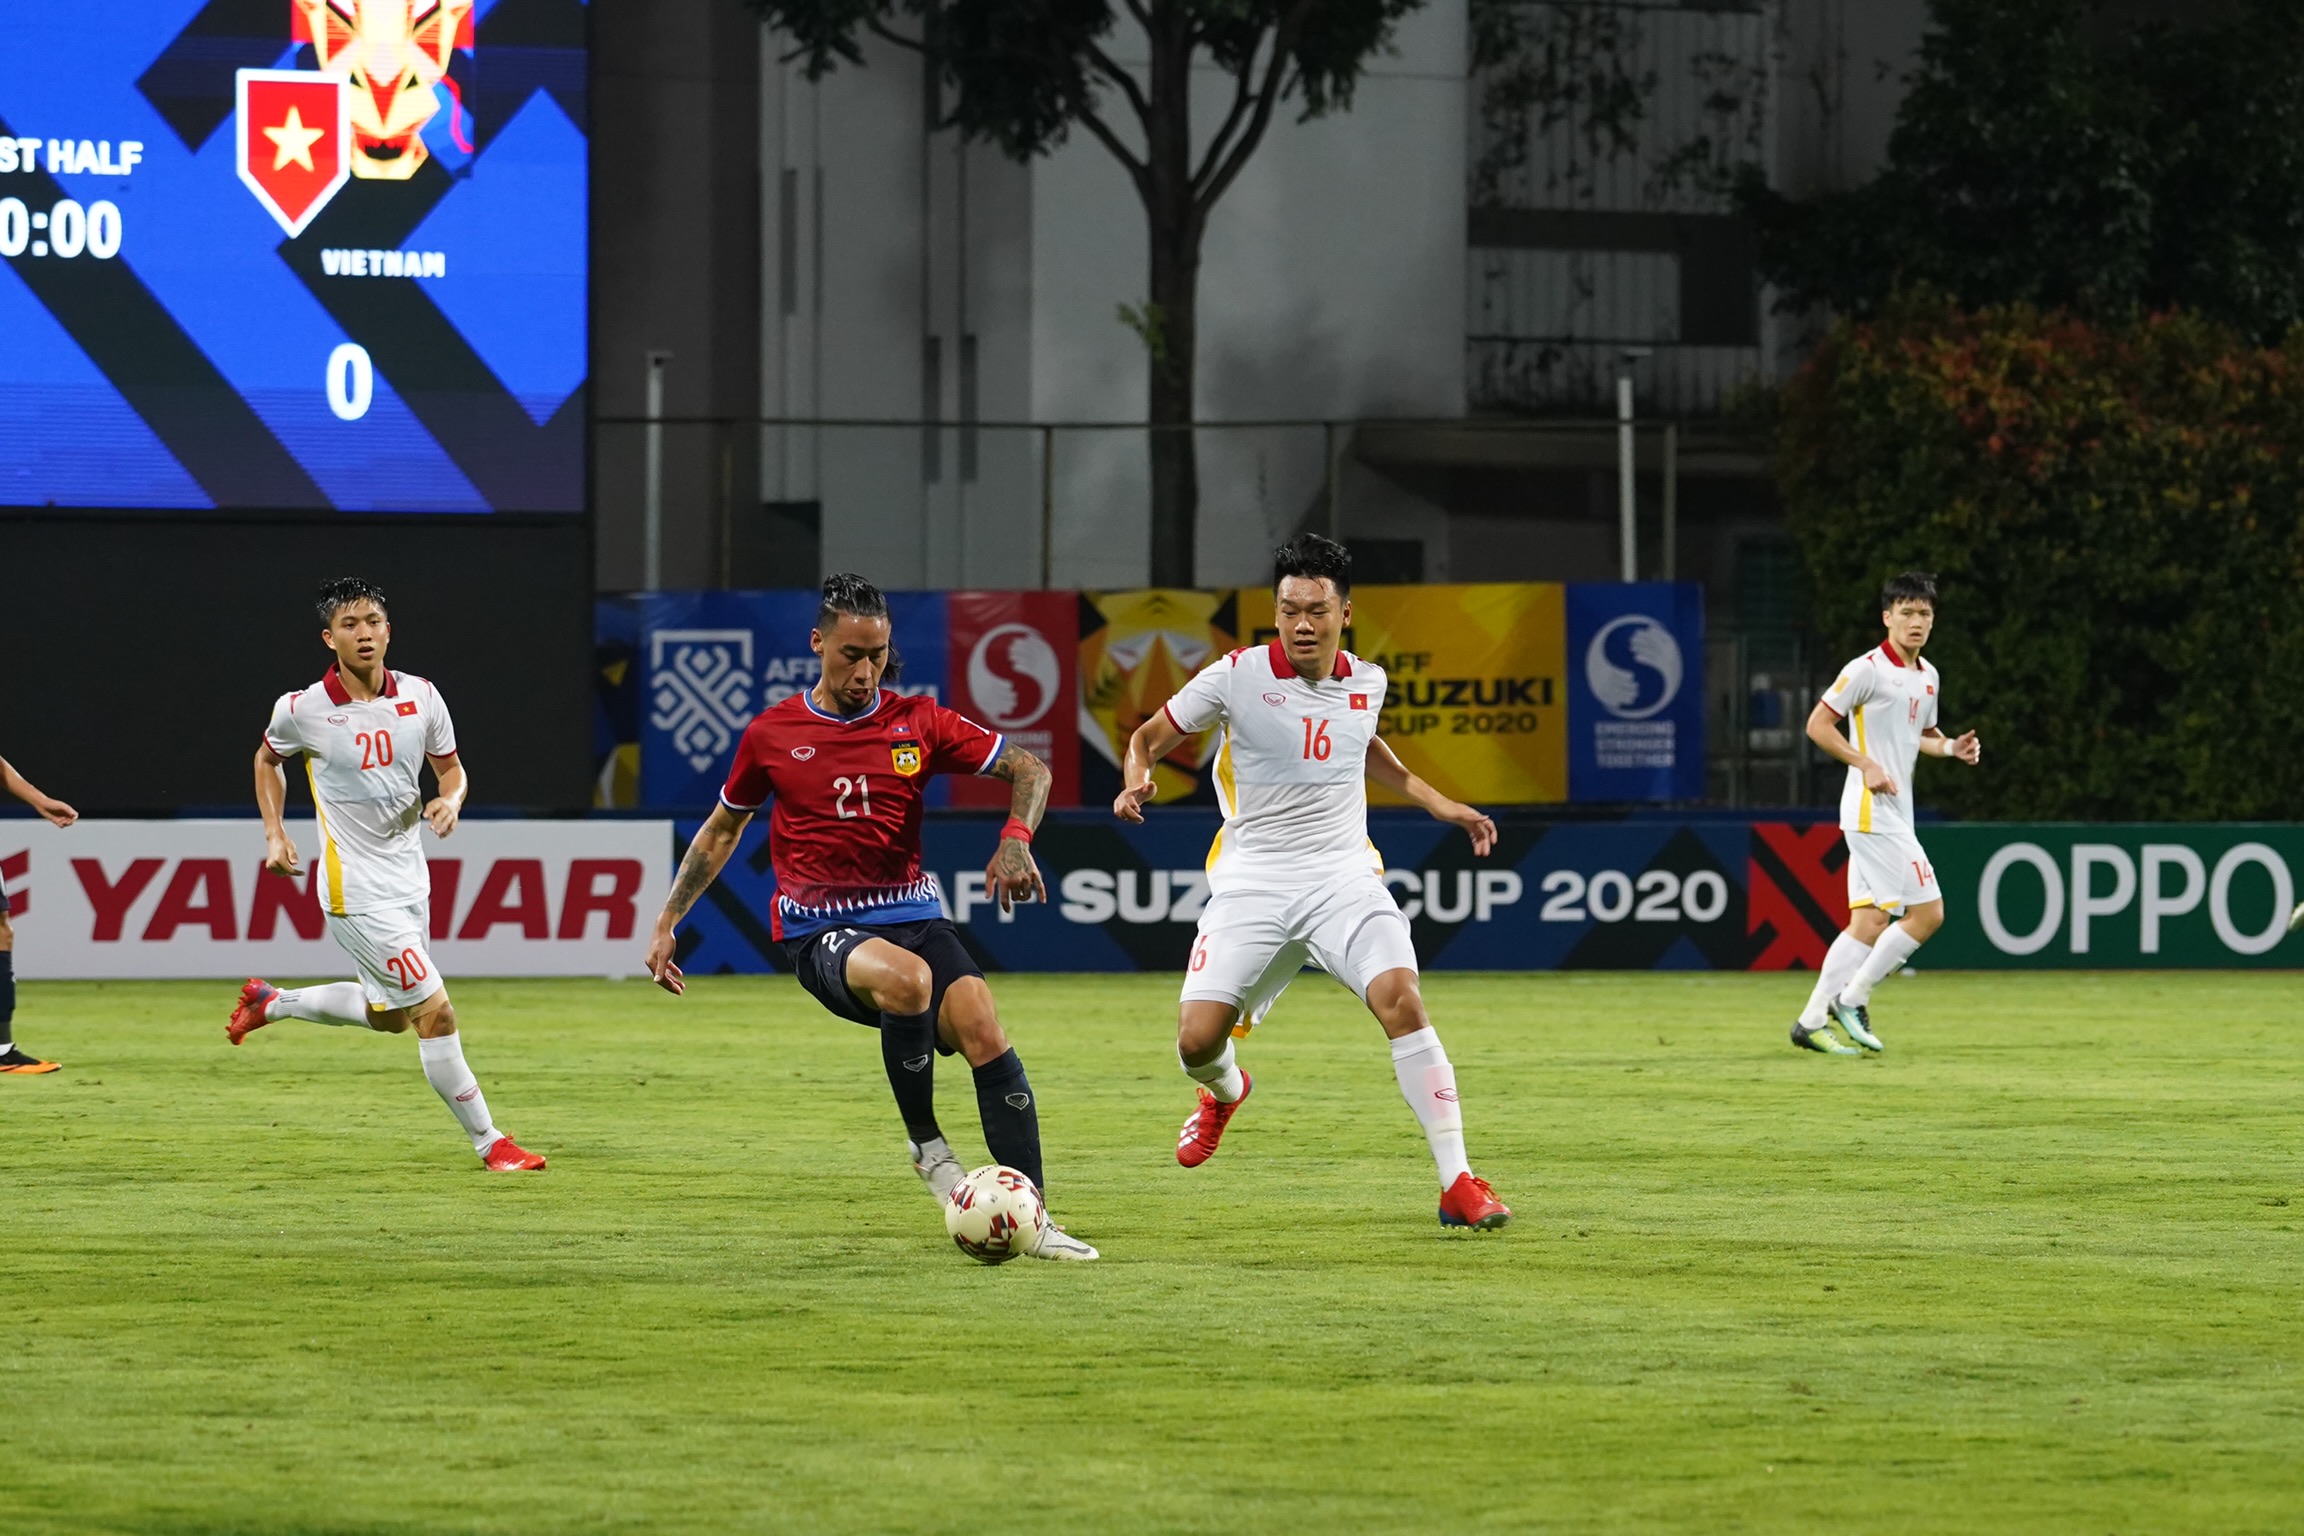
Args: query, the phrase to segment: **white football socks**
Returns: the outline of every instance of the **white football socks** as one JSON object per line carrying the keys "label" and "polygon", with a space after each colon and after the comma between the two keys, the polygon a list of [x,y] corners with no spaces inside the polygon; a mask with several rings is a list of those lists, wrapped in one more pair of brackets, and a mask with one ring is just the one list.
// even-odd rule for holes
{"label": "white football socks", "polygon": [[357,983],[342,982],[282,991],[265,1006],[266,1021],[293,1018],[339,1027],[370,1027],[363,991]]}
{"label": "white football socks", "polygon": [[1236,1054],[1232,1040],[1227,1037],[1220,1055],[1206,1064],[1195,1066],[1184,1062],[1179,1052],[1179,1062],[1187,1076],[1206,1087],[1219,1102],[1230,1103],[1237,1102],[1245,1091],[1244,1080],[1236,1062]]}
{"label": "white football socks", "polygon": [[1874,944],[1871,954],[1839,994],[1841,1003],[1851,1007],[1867,1005],[1874,987],[1889,974],[1901,968],[1921,944],[1901,923],[1888,929]]}
{"label": "white football socks", "polygon": [[1829,1005],[1872,953],[1872,948],[1844,931],[1835,937],[1820,968],[1810,999],[1799,1015],[1799,1022],[1805,1027],[1813,1029],[1827,1022]]}
{"label": "white football socks", "polygon": [[1453,1069],[1435,1029],[1429,1026],[1390,1041],[1395,1074],[1402,1094],[1415,1113],[1427,1137],[1443,1192],[1452,1186],[1458,1177],[1469,1172],[1460,1106]]}
{"label": "white football socks", "polygon": [[484,1097],[462,1054],[459,1034],[453,1033],[435,1038],[419,1038],[418,1047],[425,1076],[469,1136],[476,1152],[482,1153],[502,1135],[493,1126]]}

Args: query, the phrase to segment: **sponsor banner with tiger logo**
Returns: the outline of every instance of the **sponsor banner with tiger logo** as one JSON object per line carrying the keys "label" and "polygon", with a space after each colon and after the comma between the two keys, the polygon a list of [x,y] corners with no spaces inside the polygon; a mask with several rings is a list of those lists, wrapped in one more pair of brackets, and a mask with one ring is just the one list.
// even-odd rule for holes
{"label": "sponsor banner with tiger logo", "polygon": [[[1388,680],[1380,733],[1409,769],[1447,795],[1481,805],[1560,803],[1570,798],[1566,683],[1566,588],[1558,582],[1356,586],[1345,648],[1382,668]],[[1278,634],[1273,592],[1253,587],[1236,594],[1244,643],[1266,643]],[[1402,804],[1403,799],[1371,783],[1371,804]]]}

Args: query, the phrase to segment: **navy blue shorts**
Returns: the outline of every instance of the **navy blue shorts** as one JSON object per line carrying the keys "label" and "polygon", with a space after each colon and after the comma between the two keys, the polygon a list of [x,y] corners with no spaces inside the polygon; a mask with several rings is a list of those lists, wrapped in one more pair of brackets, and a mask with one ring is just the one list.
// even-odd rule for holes
{"label": "navy blue shorts", "polygon": [[[868,1027],[879,1028],[881,1014],[853,995],[844,977],[847,959],[857,945],[872,937],[884,940],[925,960],[932,975],[930,1019],[939,1018],[946,991],[959,979],[984,975],[948,920],[939,918],[920,922],[879,926],[838,926],[782,944],[783,954],[793,965],[802,987],[832,1014]],[[938,1030],[937,1049],[943,1055],[955,1054]]]}

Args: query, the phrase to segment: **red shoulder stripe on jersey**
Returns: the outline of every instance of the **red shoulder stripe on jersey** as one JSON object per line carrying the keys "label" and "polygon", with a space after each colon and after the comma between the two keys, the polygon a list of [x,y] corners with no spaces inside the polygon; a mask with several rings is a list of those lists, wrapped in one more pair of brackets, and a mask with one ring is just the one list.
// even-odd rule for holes
{"label": "red shoulder stripe on jersey", "polygon": [[1236,666],[1239,659],[1247,651],[1247,647],[1233,649],[1228,655],[1228,660],[1231,665]]}

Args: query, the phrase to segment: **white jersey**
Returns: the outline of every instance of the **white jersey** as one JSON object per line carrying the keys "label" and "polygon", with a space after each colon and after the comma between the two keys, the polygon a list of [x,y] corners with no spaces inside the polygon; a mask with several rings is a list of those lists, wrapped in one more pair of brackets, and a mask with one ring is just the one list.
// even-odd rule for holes
{"label": "white jersey", "polygon": [[1878,794],[1866,789],[1861,769],[1849,768],[1840,806],[1840,826],[1844,832],[1913,833],[1914,771],[1922,735],[1937,726],[1939,673],[1922,656],[1907,667],[1885,643],[1850,662],[1823,696],[1824,704],[1849,722],[1847,734],[1857,749],[1881,765],[1896,784],[1897,794]]}
{"label": "white jersey", "polygon": [[450,757],[457,751],[449,710],[432,684],[421,677],[387,671],[382,696],[355,702],[333,666],[319,682],[278,699],[265,734],[266,746],[283,758],[303,754],[323,843],[319,856],[321,902],[327,912],[341,917],[425,902],[429,896],[429,871],[419,843],[422,801],[419,774],[427,756]]}
{"label": "white jersey", "polygon": [[1298,676],[1279,641],[1266,647],[1237,650],[1202,670],[1164,706],[1171,724],[1190,735],[1220,724],[1225,732],[1212,773],[1225,820],[1207,860],[1211,890],[1290,889],[1381,872],[1381,861],[1367,835],[1365,759],[1384,701],[1386,678],[1381,669],[1339,650],[1332,677],[1315,685]]}

